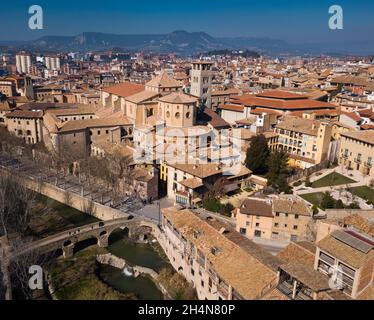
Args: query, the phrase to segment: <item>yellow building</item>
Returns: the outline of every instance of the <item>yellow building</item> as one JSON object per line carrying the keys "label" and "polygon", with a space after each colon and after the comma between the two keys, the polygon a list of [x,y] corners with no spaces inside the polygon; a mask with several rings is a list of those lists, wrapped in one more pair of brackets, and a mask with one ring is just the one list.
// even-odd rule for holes
{"label": "yellow building", "polygon": [[245,200],[236,212],[236,230],[240,233],[250,238],[259,238],[289,241],[296,241],[307,238],[308,230],[308,225],[313,217],[311,211],[307,206],[304,201],[297,200],[291,196],[282,196],[273,199],[267,198],[258,198],[252,197]]}
{"label": "yellow building", "polygon": [[272,204],[269,199],[251,198],[247,198],[238,209],[236,215],[236,230],[241,234],[251,238],[255,237],[260,238],[271,239],[272,226],[274,217],[272,211]]}
{"label": "yellow building", "polygon": [[367,131],[346,132],[341,134],[341,143],[339,155],[339,164],[347,168],[357,170],[366,175],[374,177],[373,163],[374,157],[374,130],[365,130]]}
{"label": "yellow building", "polygon": [[331,123],[289,116],[276,126],[275,132],[279,134],[278,141],[278,149],[284,150],[289,154],[290,162],[290,166],[298,167],[304,169],[320,163],[328,157],[329,148],[331,139],[332,127]]}

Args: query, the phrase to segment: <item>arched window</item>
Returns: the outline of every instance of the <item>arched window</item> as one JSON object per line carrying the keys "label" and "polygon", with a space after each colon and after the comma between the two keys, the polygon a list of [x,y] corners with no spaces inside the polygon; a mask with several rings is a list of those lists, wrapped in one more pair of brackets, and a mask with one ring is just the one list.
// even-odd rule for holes
{"label": "arched window", "polygon": [[180,118],[180,112],[176,112],[175,114],[175,118],[178,119]]}

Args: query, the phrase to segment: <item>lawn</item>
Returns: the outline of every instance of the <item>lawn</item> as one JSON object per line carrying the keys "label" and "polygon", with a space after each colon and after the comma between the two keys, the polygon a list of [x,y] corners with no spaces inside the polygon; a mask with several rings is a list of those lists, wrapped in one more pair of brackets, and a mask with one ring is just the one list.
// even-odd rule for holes
{"label": "lawn", "polygon": [[372,201],[370,202],[374,203],[374,189],[372,189],[367,186],[358,186],[360,187],[356,187],[350,188],[350,192],[359,197],[368,201]]}
{"label": "lawn", "polygon": [[318,188],[323,187],[340,185],[353,183],[356,182],[356,181],[349,178],[345,176],[335,172],[333,172],[313,182],[312,185],[313,188]]}
{"label": "lawn", "polygon": [[322,192],[315,192],[317,193],[312,193],[304,194],[300,195],[303,199],[319,207],[320,209],[320,203],[324,195],[324,193]]}

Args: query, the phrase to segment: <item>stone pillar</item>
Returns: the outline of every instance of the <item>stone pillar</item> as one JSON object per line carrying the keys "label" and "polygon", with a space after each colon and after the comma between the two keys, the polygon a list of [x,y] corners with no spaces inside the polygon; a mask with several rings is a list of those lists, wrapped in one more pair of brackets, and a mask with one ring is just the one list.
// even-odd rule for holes
{"label": "stone pillar", "polygon": [[104,235],[98,238],[98,246],[101,247],[107,247],[108,245],[108,238],[109,238],[107,234],[105,235]]}
{"label": "stone pillar", "polygon": [[296,297],[296,292],[297,284],[297,280],[294,280],[293,287],[292,299],[294,300]]}
{"label": "stone pillar", "polygon": [[74,252],[74,244],[71,244],[65,247],[62,247],[63,253],[63,257],[66,258],[71,258],[73,256]]}

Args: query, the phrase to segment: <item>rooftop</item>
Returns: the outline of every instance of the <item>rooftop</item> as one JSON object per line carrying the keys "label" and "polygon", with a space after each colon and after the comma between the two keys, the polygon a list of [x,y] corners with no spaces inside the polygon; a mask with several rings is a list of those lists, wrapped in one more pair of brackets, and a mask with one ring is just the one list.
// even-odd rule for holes
{"label": "rooftop", "polygon": [[144,90],[144,85],[127,82],[125,82],[106,88],[102,89],[102,91],[108,93],[120,96],[125,98],[139,92]]}
{"label": "rooftop", "polygon": [[164,102],[175,104],[192,104],[197,102],[199,100],[198,99],[192,96],[185,94],[181,92],[173,92],[158,99],[159,101]]}
{"label": "rooftop", "polygon": [[[355,268],[359,268],[365,264],[373,254],[372,248],[367,254],[338,239],[335,236],[342,231],[337,230],[331,234],[320,241],[317,245],[321,250],[325,251],[340,260],[350,265]],[[355,240],[359,242],[361,240],[357,239]],[[349,234],[346,235],[349,236]]]}
{"label": "rooftop", "polygon": [[[179,211],[174,208],[167,208],[162,211],[165,217],[171,221],[174,226],[185,238],[196,246],[204,255],[208,260],[219,277],[229,284],[245,299],[256,299],[262,296],[264,289],[269,287],[270,284],[275,284],[277,276],[276,272],[273,268],[281,263],[278,259],[270,254],[260,247],[231,229],[226,225],[217,221],[211,220],[204,220],[189,210],[183,210]],[[212,253],[212,247],[220,248],[218,253]],[[201,233],[197,238],[195,235],[197,230]]]}
{"label": "rooftop", "polygon": [[276,124],[276,128],[281,129],[298,132],[313,136],[317,136],[319,125],[320,127],[320,122],[316,120],[313,120],[296,117],[288,116],[281,122],[277,125]]}
{"label": "rooftop", "polygon": [[169,76],[165,70],[162,70],[161,73],[148,82],[146,83],[146,87],[153,87],[168,88],[181,87],[180,83],[175,79],[173,77]]}
{"label": "rooftop", "polygon": [[346,137],[363,142],[371,144],[374,144],[374,130],[366,130],[362,131],[356,131],[344,132],[340,134],[345,137]]}
{"label": "rooftop", "polygon": [[249,198],[245,200],[244,201],[240,207],[240,213],[248,215],[260,216],[265,217],[273,217],[272,210],[272,206],[270,200],[266,199],[254,198]]}

